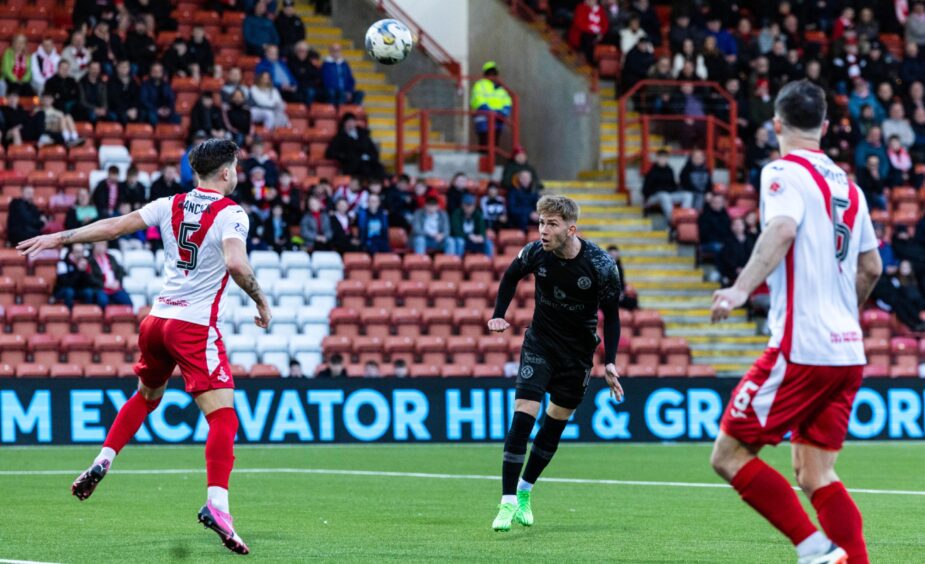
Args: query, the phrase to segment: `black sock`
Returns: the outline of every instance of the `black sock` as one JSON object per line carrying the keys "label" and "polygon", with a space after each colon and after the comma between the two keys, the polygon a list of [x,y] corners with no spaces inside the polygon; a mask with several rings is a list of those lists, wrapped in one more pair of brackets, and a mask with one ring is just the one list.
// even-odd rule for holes
{"label": "black sock", "polygon": [[535,483],[556,452],[562,434],[568,422],[567,420],[560,420],[552,418],[547,414],[534,440],[530,456],[522,476],[523,480],[531,484]]}
{"label": "black sock", "polygon": [[515,495],[517,485],[526,454],[527,446],[536,418],[524,412],[515,411],[512,422],[507,435],[504,446],[502,470],[502,495]]}

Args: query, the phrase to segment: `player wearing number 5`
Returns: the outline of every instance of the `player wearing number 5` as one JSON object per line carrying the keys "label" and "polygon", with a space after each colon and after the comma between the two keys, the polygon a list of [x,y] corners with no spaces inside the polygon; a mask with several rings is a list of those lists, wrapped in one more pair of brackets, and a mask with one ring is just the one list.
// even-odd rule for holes
{"label": "player wearing number 5", "polygon": [[[799,564],[868,563],[860,512],[833,469],[845,437],[854,398],[861,383],[865,357],[858,307],[866,301],[882,270],[877,242],[863,193],[834,162],[818,148],[827,127],[825,92],[807,80],[787,84],[776,97],[774,123],[783,157],[763,167],[761,178],[761,216],[765,226],[749,261],[732,287],[715,292],[712,310],[713,321],[725,319],[733,308],[741,307],[757,286],[766,279],[771,291],[769,347],[739,383],[723,416],[712,459],[713,468],[735,488],[742,498],[795,544]],[[815,528],[786,479],[756,456],[764,445],[777,445],[790,432],[793,464],[799,486],[812,502],[825,535]]]}
{"label": "player wearing number 5", "polygon": [[114,458],[139,429],[147,415],[158,406],[174,367],[179,366],[187,392],[192,395],[210,425],[205,450],[208,486],[207,501],[199,513],[199,521],[216,532],[229,550],[246,555],[250,550],[234,530],[228,506],[228,483],[234,460],[233,450],[238,421],[234,408],[234,383],[219,327],[224,311],[229,276],[255,301],[259,316],[254,319],[258,327],[267,328],[271,318],[270,308],[248,262],[245,243],[249,227],[247,214],[227,196],[236,188],[237,145],[230,141],[211,139],[191,151],[189,160],[201,183],[192,192],[158,199],[137,211],[121,217],[103,220],[78,229],[37,237],[18,244],[19,251],[28,255],[69,244],[111,240],[156,225],[161,231],[166,255],[164,287],[141,326],[139,337],[140,358],[134,369],[139,378],[138,391],[120,410],[94,463],[73,482],[72,493],[81,500],[87,500],[107,473]]}

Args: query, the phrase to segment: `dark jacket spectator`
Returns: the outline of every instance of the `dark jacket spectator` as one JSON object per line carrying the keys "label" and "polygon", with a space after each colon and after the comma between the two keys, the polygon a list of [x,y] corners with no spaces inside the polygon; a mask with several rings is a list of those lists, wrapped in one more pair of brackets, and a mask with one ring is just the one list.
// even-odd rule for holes
{"label": "dark jacket spectator", "polygon": [[264,230],[263,234],[265,242],[276,252],[280,252],[289,246],[290,234],[290,226],[283,206],[278,203],[274,203],[271,207],[270,213],[264,223]]}
{"label": "dark jacket spectator", "polygon": [[890,165],[886,150],[886,147],[882,140],[880,127],[876,126],[870,128],[865,139],[860,142],[855,148],[855,166],[857,170],[865,167],[869,156],[875,155],[879,158],[880,176],[885,179],[889,174]]}
{"label": "dark jacket spectator", "polygon": [[[30,123],[31,119],[29,113],[19,105],[19,94],[15,91],[10,91],[7,95],[7,104],[0,106],[0,129],[3,133],[2,144],[5,146],[9,144],[21,144],[29,135]],[[36,140],[39,136],[33,133],[31,140]]]}
{"label": "dark jacket spectator", "polygon": [[320,55],[316,52],[309,49],[307,42],[301,41],[293,47],[293,53],[287,60],[287,64],[298,86],[298,90],[302,101],[309,105],[324,92],[324,85],[322,77]]}
{"label": "dark jacket spectator", "polygon": [[462,198],[461,206],[452,213],[450,220],[450,235],[454,243],[454,253],[461,256],[467,253],[475,253],[491,255],[491,245],[486,235],[486,224],[481,211],[477,205],[476,197],[470,193]]}
{"label": "dark jacket spectator", "polygon": [[343,116],[340,130],[330,143],[325,154],[325,158],[338,161],[344,174],[353,175],[370,178],[381,178],[384,174],[384,169],[379,160],[379,152],[372,140],[367,129],[359,127],[355,115],[348,113]]}
{"label": "dark jacket spectator", "polygon": [[862,190],[865,196],[869,209],[887,210],[887,204],[884,191],[887,186],[887,180],[880,175],[880,165],[879,156],[875,154],[869,154],[865,163],[865,167],[857,170],[856,175],[857,184]]}
{"label": "dark jacket spectator", "polygon": [[162,56],[161,61],[167,76],[171,78],[179,76],[186,77],[191,75],[191,66],[195,64],[195,60],[190,53],[186,42],[182,39],[177,38],[173,43],[166,53]]}
{"label": "dark jacket spectator", "polygon": [[127,170],[126,179],[121,188],[122,199],[122,203],[126,203],[130,206],[130,210],[135,210],[139,208],[148,201],[146,194],[147,188],[139,180],[138,169],[133,166]]}
{"label": "dark jacket spectator", "polygon": [[488,228],[495,229],[503,227],[507,224],[507,204],[504,198],[498,193],[500,192],[498,184],[492,181],[488,185],[486,194],[481,199],[480,206]]}
{"label": "dark jacket spectator", "polygon": [[356,252],[362,250],[362,242],[359,236],[359,231],[356,224],[355,217],[348,213],[348,209],[349,205],[345,199],[340,199],[335,202],[335,210],[331,215],[332,242],[334,249],[341,253],[348,252]]}
{"label": "dark jacket spectator", "polygon": [[357,213],[357,222],[360,240],[367,251],[374,254],[381,252],[391,252],[389,237],[389,220],[388,213],[382,206],[380,194],[370,194],[367,203],[367,207],[359,209]]}
{"label": "dark jacket spectator", "polygon": [[107,81],[107,99],[110,111],[117,120],[124,124],[130,122],[136,122],[141,120],[140,101],[140,89],[138,81],[131,74],[130,70],[131,66],[128,61],[120,61],[116,66],[116,74]]}
{"label": "dark jacket spectator", "polygon": [[151,185],[150,198],[152,201],[157,199],[187,192],[187,191],[179,181],[179,175],[175,165],[169,165],[163,168],[162,175]]}
{"label": "dark jacket spectator", "polygon": [[110,166],[108,171],[107,178],[100,181],[94,189],[92,195],[92,200],[97,209],[100,218],[108,218],[113,216],[124,198],[123,187],[119,181],[119,169],[115,166]]}
{"label": "dark jacket spectator", "polygon": [[126,55],[123,43],[118,33],[113,33],[108,22],[104,21],[99,21],[94,29],[93,34],[89,35],[86,41],[86,47],[92,51],[92,60],[100,63],[102,69],[105,74],[111,74],[115,62],[123,59]]}
{"label": "dark jacket spectator", "polygon": [[226,129],[231,135],[233,140],[240,146],[246,145],[252,136],[253,126],[251,113],[246,103],[246,96],[242,90],[236,90],[231,96],[229,104],[224,109],[224,121]]}
{"label": "dark jacket spectator", "polygon": [[621,75],[621,86],[620,91],[624,92],[628,90],[639,81],[647,78],[650,69],[655,63],[655,59],[654,52],[651,41],[647,38],[643,38],[626,54]]}
{"label": "dark jacket spectator", "polygon": [[211,45],[205,34],[204,28],[200,25],[194,26],[191,38],[187,43],[187,47],[190,55],[195,64],[199,67],[200,74],[204,76],[212,73],[214,66],[214,53]]}
{"label": "dark jacket spectator", "polygon": [[267,7],[265,1],[261,0],[255,4],[253,13],[246,17],[243,24],[243,34],[245,41],[246,51],[248,55],[258,56],[263,54],[264,45],[270,44],[279,46],[280,42],[279,35],[272,21],[267,15]]}
{"label": "dark jacket spectator", "polygon": [[264,171],[264,176],[267,186],[278,186],[280,173],[278,165],[265,151],[265,143],[261,140],[257,140],[252,144],[250,156],[241,164],[245,174],[249,176],[251,171],[257,167],[262,167]]}
{"label": "dark jacket spectator", "polygon": [[126,56],[137,68],[136,76],[144,76],[148,74],[149,70],[156,59],[157,53],[157,47],[153,38],[149,35],[146,23],[142,20],[136,20],[134,28],[126,34],[125,47]]}
{"label": "dark jacket spectator", "polygon": [[667,162],[667,157],[664,164],[657,162],[652,164],[644,179],[642,191],[643,199],[647,200],[659,192],[666,192],[671,193],[678,190],[678,184],[676,179],[674,170]]}
{"label": "dark jacket spectator", "polygon": [[58,272],[54,289],[54,296],[56,300],[64,303],[68,308],[72,308],[76,298],[87,304],[96,304],[106,306],[108,299],[103,291],[103,279],[94,273],[89,260],[85,255],[84,245],[80,244],[74,244],[63,260],[58,263]]}
{"label": "dark jacket spectator", "polygon": [[698,224],[700,240],[700,244],[708,250],[717,253],[721,250],[722,246],[732,235],[730,218],[726,209],[725,197],[718,194],[712,194],[708,200],[709,205],[705,206],[698,219]]}
{"label": "dark jacket spectator", "polygon": [[180,123],[179,117],[176,113],[175,108],[176,97],[170,83],[165,79],[163,65],[156,63],[151,66],[149,78],[142,83],[140,90],[140,97],[141,105],[145,112],[145,119],[152,125],[159,123]]}
{"label": "dark jacket spectator", "polygon": [[204,92],[193,108],[190,117],[190,124],[189,131],[192,137],[197,132],[205,132],[208,137],[225,138],[226,129],[224,117],[221,109],[214,104],[213,92]]}
{"label": "dark jacket spectator", "polygon": [[391,226],[400,227],[406,230],[410,230],[410,222],[414,210],[413,203],[413,196],[410,185],[410,178],[406,175],[400,175],[394,183],[387,185],[384,192],[385,196],[385,206],[389,214]]}
{"label": "dark jacket spectator", "polygon": [[71,68],[70,62],[63,60],[59,62],[58,73],[46,81],[43,95],[51,95],[54,99],[54,107],[67,114],[71,113],[78,102],[80,98],[80,89],[77,81],[70,76]]}
{"label": "dark jacket spectator", "polygon": [[451,180],[450,185],[446,193],[446,209],[448,214],[452,215],[461,205],[463,197],[470,194],[468,186],[469,182],[464,172],[457,172]]}
{"label": "dark jacket spectator", "polygon": [[538,216],[536,211],[536,207],[539,197],[536,191],[532,190],[527,176],[530,173],[526,171],[521,171],[520,175],[515,177],[514,186],[507,192],[508,214],[508,227],[524,230],[526,231],[529,226],[538,222]]}
{"label": "dark jacket spectator", "polygon": [[731,236],[727,238],[721,250],[717,256],[717,267],[720,273],[723,287],[731,286],[735,281],[749,259],[755,244],[755,239],[747,234],[744,219],[737,218],[731,222]]}
{"label": "dark jacket spectator", "polygon": [[107,84],[102,79],[100,63],[95,61],[89,65],[87,73],[79,83],[80,93],[79,104],[74,113],[77,117],[94,123],[99,120],[109,119]]}
{"label": "dark jacket spectator", "polygon": [[304,24],[300,16],[295,13],[294,4],[294,0],[284,0],[282,12],[276,16],[275,25],[279,39],[279,45],[282,53],[287,54],[296,43],[305,39],[306,35]]}
{"label": "dark jacket spectator", "polygon": [[20,197],[12,200],[9,205],[7,236],[11,245],[15,246],[20,242],[39,235],[46,222],[40,211],[34,203],[34,188],[30,186],[24,186]]}
{"label": "dark jacket spectator", "polygon": [[680,186],[681,190],[690,192],[694,194],[693,207],[698,210],[702,209],[705,194],[712,190],[712,174],[706,164],[704,152],[700,149],[695,149],[691,154],[687,162],[680,173]]}
{"label": "dark jacket spectator", "polygon": [[341,46],[335,42],[329,49],[329,55],[322,64],[321,71],[327,102],[337,105],[346,103],[351,104],[362,104],[363,92],[357,91],[354,78],[348,62],[341,56]]}
{"label": "dark jacket spectator", "polygon": [[269,74],[274,87],[278,89],[285,100],[289,102],[296,102],[300,101],[298,94],[298,83],[287,65],[279,58],[279,48],[274,45],[267,45],[264,50],[264,57],[258,64],[255,70],[255,75],[258,77],[264,73]]}
{"label": "dark jacket spectator", "polygon": [[535,169],[528,161],[528,157],[525,149],[521,146],[517,146],[513,148],[511,160],[506,162],[502,172],[501,186],[506,189],[511,189],[514,177],[523,170],[528,170],[531,174],[534,183],[539,189],[543,189],[543,185],[538,174]]}

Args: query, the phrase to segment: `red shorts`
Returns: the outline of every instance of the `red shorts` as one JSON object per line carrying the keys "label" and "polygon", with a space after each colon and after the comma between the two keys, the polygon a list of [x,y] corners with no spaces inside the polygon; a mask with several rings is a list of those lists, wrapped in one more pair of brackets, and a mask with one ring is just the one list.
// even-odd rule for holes
{"label": "red shorts", "polygon": [[829,450],[840,450],[846,435],[853,402],[862,380],[862,366],[813,366],[788,363],[779,350],[771,348],[765,351],[735,388],[721,421],[721,430],[743,443],[753,445],[777,445],[791,431],[791,441],[811,444]]}
{"label": "red shorts", "polygon": [[178,364],[188,393],[195,394],[213,389],[234,388],[232,373],[220,332],[215,328],[174,319],[166,319],[149,315],[141,322],[138,340],[140,357],[133,370],[147,388],[159,388],[167,382]]}

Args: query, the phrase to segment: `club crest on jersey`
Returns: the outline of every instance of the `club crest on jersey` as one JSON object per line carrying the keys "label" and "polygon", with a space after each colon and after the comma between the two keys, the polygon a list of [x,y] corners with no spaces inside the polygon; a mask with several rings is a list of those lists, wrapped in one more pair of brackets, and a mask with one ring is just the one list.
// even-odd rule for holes
{"label": "club crest on jersey", "polygon": [[783,185],[775,180],[770,183],[769,189],[771,194],[774,195],[778,194],[783,191]]}
{"label": "club crest on jersey", "polygon": [[534,375],[534,370],[532,366],[526,365],[521,367],[520,374],[523,379],[529,379]]}
{"label": "club crest on jersey", "polygon": [[537,276],[542,277],[546,277],[547,275],[547,271],[545,267],[546,266],[540,266],[537,271]]}
{"label": "club crest on jersey", "polygon": [[554,287],[554,297],[558,300],[563,300],[567,297],[564,291],[562,291],[558,286]]}
{"label": "club crest on jersey", "polygon": [[583,276],[578,279],[577,283],[578,287],[582,290],[586,290],[590,288],[592,284],[592,282],[590,278],[586,276]]}
{"label": "club crest on jersey", "polygon": [[230,378],[226,372],[225,372],[223,367],[220,367],[219,375],[218,375],[217,379],[221,382],[225,382],[229,381]]}

